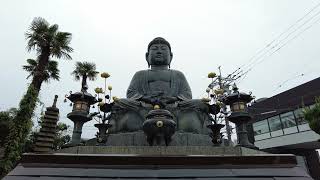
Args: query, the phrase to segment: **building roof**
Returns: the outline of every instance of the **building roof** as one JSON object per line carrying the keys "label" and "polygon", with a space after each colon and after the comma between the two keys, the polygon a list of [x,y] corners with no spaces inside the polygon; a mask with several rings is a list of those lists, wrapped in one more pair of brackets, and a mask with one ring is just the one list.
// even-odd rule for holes
{"label": "building roof", "polygon": [[256,103],[249,107],[249,111],[252,115],[255,121],[259,121],[275,115],[279,114],[296,109],[303,106],[303,104],[307,106],[315,103],[315,97],[320,96],[320,77],[310,81],[288,90]]}

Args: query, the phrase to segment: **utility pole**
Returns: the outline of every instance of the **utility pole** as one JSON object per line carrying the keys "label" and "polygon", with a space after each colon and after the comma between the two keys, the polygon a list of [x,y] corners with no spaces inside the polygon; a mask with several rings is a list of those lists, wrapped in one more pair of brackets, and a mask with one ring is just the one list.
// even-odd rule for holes
{"label": "utility pole", "polygon": [[[227,76],[225,77],[222,76],[221,70],[221,66],[218,67],[219,73],[219,74],[216,79],[211,82],[208,87],[211,89],[215,88],[215,87],[219,88],[223,90],[225,95],[228,95],[232,93],[229,88],[233,83],[235,86],[235,81],[237,80],[249,72],[249,70],[245,72],[239,68]],[[231,140],[232,128],[230,125],[229,120],[228,120],[225,115],[224,120],[225,120],[226,132],[229,143],[230,141],[229,145],[231,145]],[[222,106],[223,114],[226,115],[227,109],[226,105],[223,104]]]}
{"label": "utility pole", "polygon": [[[229,123],[229,120],[225,117],[226,132],[229,144],[230,147],[232,141],[231,139],[231,135],[232,131],[231,133],[232,130]],[[219,88],[225,90],[226,87],[225,87],[223,82],[221,81],[223,80],[221,70],[221,66],[218,67],[219,71],[219,75],[218,78]],[[222,108],[224,113],[225,111],[226,113],[227,108],[225,104],[223,104]]]}

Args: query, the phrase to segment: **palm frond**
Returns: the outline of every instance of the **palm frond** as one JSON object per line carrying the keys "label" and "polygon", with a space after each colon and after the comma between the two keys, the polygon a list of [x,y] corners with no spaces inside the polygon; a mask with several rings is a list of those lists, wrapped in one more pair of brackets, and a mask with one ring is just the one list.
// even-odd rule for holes
{"label": "palm frond", "polygon": [[71,40],[71,33],[65,32],[58,32],[54,38],[52,42],[51,50],[52,54],[52,56],[54,56],[58,58],[72,59],[69,53],[73,52],[73,47],[72,49],[69,45]]}
{"label": "palm frond", "polygon": [[67,32],[60,32],[58,31],[59,27],[56,23],[50,26],[48,22],[44,19],[40,17],[36,17],[32,22],[29,29],[25,34],[27,41],[27,47],[26,47],[28,51],[35,50],[36,50],[38,55],[40,55],[44,47],[45,48],[50,48],[50,55],[53,57],[69,59],[72,59],[69,53],[70,53],[74,50],[69,46],[71,40],[72,34]]}
{"label": "palm frond", "polygon": [[[43,78],[45,82],[47,82],[51,79],[58,80],[60,79],[59,72],[60,72],[58,68],[58,63],[57,61],[49,60],[48,66],[46,68],[43,73]],[[39,60],[29,59],[27,59],[27,65],[23,65],[22,67],[25,71],[29,72],[29,76],[28,74],[27,79],[34,76],[37,69],[38,63],[39,65]]]}
{"label": "palm frond", "polygon": [[29,76],[28,74],[27,79],[32,76],[34,76],[34,74],[38,64],[38,61],[33,59],[27,59],[27,63],[29,64],[25,65],[22,66],[23,70],[27,71],[28,73],[29,71]]}
{"label": "palm frond", "polygon": [[75,70],[70,74],[74,75],[74,76],[76,80],[80,80],[80,77],[84,77],[82,76],[85,75],[87,76],[89,80],[95,80],[99,72],[97,70],[96,72],[96,67],[95,63],[85,62],[76,62],[75,66]]}
{"label": "palm frond", "polygon": [[60,78],[59,74],[60,72],[58,68],[58,62],[56,61],[51,60],[51,62],[50,60],[48,66],[47,70],[49,75],[49,78],[59,81]]}
{"label": "palm frond", "polygon": [[28,51],[36,49],[38,45],[38,47],[42,46],[47,43],[46,36],[46,32],[47,32],[49,27],[49,23],[44,19],[40,17],[36,17],[38,18],[34,18],[29,28],[29,32],[28,30],[25,35],[27,40],[28,40],[27,45],[27,49]]}

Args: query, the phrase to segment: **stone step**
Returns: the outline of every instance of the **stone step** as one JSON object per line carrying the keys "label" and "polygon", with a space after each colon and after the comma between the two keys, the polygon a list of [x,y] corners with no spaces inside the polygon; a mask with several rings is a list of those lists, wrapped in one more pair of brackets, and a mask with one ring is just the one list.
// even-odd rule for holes
{"label": "stone step", "polygon": [[44,124],[45,123],[48,123],[57,124],[58,120],[48,119],[43,119]]}
{"label": "stone step", "polygon": [[49,132],[42,132],[40,129],[40,133],[39,131],[38,136],[45,137],[54,138],[55,137],[55,133]]}
{"label": "stone step", "polygon": [[56,131],[56,130],[52,128],[43,127],[39,130],[42,132],[48,132],[55,133]]}
{"label": "stone step", "polygon": [[58,116],[50,115],[45,114],[44,117],[44,119],[48,119],[57,120],[60,118]]}
{"label": "stone step", "polygon": [[43,136],[45,137],[41,136],[37,136],[37,141],[41,142],[39,141],[46,142],[52,142],[55,140],[52,138],[47,137]]}
{"label": "stone step", "polygon": [[59,112],[59,109],[55,107],[48,107],[47,106],[46,111],[56,112]]}
{"label": "stone step", "polygon": [[52,151],[52,148],[44,147],[35,147],[34,150],[36,152],[47,152]]}
{"label": "stone step", "polygon": [[36,142],[35,145],[37,147],[47,147],[51,148],[53,144],[48,142]]}
{"label": "stone step", "polygon": [[42,128],[43,127],[46,127],[55,129],[56,128],[56,124],[50,123],[41,123]]}
{"label": "stone step", "polygon": [[59,113],[51,112],[45,112],[45,116],[46,115],[52,116],[59,117]]}

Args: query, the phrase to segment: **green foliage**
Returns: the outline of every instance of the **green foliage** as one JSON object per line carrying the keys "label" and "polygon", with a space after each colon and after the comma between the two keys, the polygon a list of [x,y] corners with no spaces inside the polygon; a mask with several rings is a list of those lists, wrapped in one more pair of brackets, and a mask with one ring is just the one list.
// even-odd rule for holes
{"label": "green foliage", "polygon": [[[43,80],[46,82],[50,81],[48,80],[50,79],[59,80],[60,77],[59,76],[58,62],[56,61],[50,60],[43,73]],[[23,65],[23,69],[28,72],[29,72],[29,76],[28,74],[27,79],[34,76],[36,72],[38,64],[39,64],[39,59],[36,60],[32,59],[27,59],[27,61],[28,65]]]}
{"label": "green foliage", "polygon": [[9,172],[16,164],[20,157],[32,126],[32,122],[31,119],[36,105],[39,92],[43,81],[47,81],[50,77],[59,80],[57,65],[56,61],[49,61],[50,57],[70,59],[72,58],[69,54],[74,50],[69,46],[71,39],[71,33],[65,32],[58,32],[58,24],[51,25],[43,18],[38,17],[33,20],[29,29],[25,34],[27,41],[27,51],[36,50],[38,55],[37,60],[27,60],[28,65],[22,67],[29,72],[33,79],[26,93],[20,101],[19,108],[11,126],[10,127],[10,132],[7,138],[5,145],[4,159],[1,161],[0,168],[0,178]]}
{"label": "green foliage", "polygon": [[317,133],[320,134],[320,97],[316,98],[316,102],[314,107],[310,109],[305,108],[303,114],[304,112],[304,117],[308,122],[311,129]]}
{"label": "green foliage", "polygon": [[8,136],[5,144],[5,148],[4,157],[1,163],[0,170],[1,176],[3,176],[9,172],[16,164],[20,157],[25,143],[32,126],[32,122],[31,120],[37,101],[38,93],[33,86],[29,86],[29,87],[26,93],[23,97],[19,104],[19,108],[16,115],[10,128],[10,132]]}
{"label": "green foliage", "polygon": [[76,80],[80,80],[80,77],[86,77],[90,79],[88,80],[95,80],[99,72],[97,70],[96,72],[96,67],[95,63],[85,62],[76,62],[75,66],[75,70],[70,74],[74,75],[75,79]]}
{"label": "green foliage", "polygon": [[50,55],[53,57],[57,57],[58,59],[63,58],[68,59],[72,59],[70,55],[69,54],[74,50],[69,46],[71,39],[71,33],[65,32],[59,32],[58,30],[58,26],[57,24],[51,25],[43,18],[39,17],[36,17],[32,22],[28,32],[26,32],[26,39],[28,39],[27,46],[27,51],[36,50],[40,55],[46,47],[50,49]]}
{"label": "green foliage", "polygon": [[63,58],[68,59],[72,59],[69,54],[74,50],[69,46],[71,39],[71,33],[65,32],[60,32],[57,24],[51,25],[43,18],[38,17],[33,20],[29,29],[26,33],[27,45],[27,51],[35,50],[38,55],[37,60],[33,60],[31,59],[27,60],[28,65],[22,67],[30,73],[29,77],[32,76],[33,78],[31,83],[37,91],[40,91],[43,81],[48,81],[50,78],[58,80],[59,78],[59,71],[57,68],[57,62],[50,60],[50,57]]}
{"label": "green foliage", "polygon": [[1,111],[0,114],[0,146],[3,147],[5,143],[6,138],[8,135],[10,131],[10,127],[12,126],[13,120],[16,114],[17,110],[18,109],[12,108],[7,111]]}
{"label": "green foliage", "polygon": [[[53,144],[52,149],[55,150],[61,149],[61,147],[65,144],[69,143],[71,139],[71,137],[68,133],[70,126],[69,126],[64,123],[59,122],[57,125],[56,129],[56,133]],[[33,152],[33,149],[36,142],[36,140],[37,134],[40,132],[34,131],[28,136],[28,137],[23,149],[23,152]],[[42,123],[40,122],[39,122],[40,124]]]}
{"label": "green foliage", "polygon": [[71,139],[71,137],[68,133],[68,129],[71,127],[69,126],[64,123],[59,122],[56,129],[56,134],[53,144],[53,149],[56,150],[61,149],[61,147],[65,144],[69,143]]}

